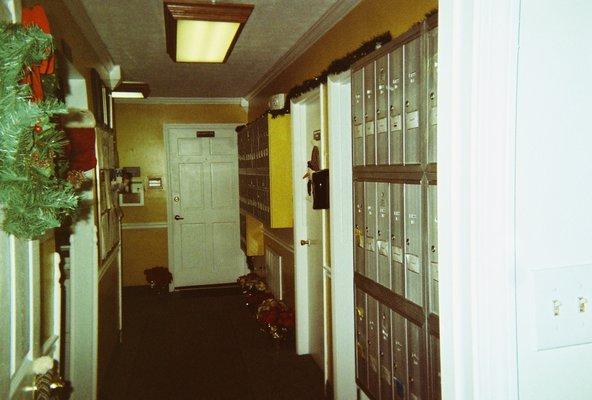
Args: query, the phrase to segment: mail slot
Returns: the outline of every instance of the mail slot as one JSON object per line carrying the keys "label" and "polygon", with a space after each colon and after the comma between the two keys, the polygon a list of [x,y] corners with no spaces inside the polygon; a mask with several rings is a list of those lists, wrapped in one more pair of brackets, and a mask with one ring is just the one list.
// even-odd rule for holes
{"label": "mail slot", "polygon": [[393,376],[393,386],[394,398],[397,400],[407,400],[408,384],[407,357],[407,336],[406,321],[404,317],[394,311],[391,311],[392,337],[392,358],[393,366],[392,370]]}
{"label": "mail slot", "polygon": [[354,237],[355,265],[356,271],[362,274],[365,274],[365,223],[364,221],[365,217],[364,194],[364,183],[357,181],[354,185],[355,208],[354,211],[355,215],[354,219]]}
{"label": "mail slot", "polygon": [[405,210],[405,242],[406,292],[407,298],[418,305],[423,305],[423,272],[422,263],[421,206],[421,186],[417,184],[405,184],[404,188],[405,200],[404,208]]}
{"label": "mail slot", "polygon": [[404,84],[403,69],[403,48],[401,46],[389,54],[389,89],[390,93],[389,100],[389,124],[390,136],[389,140],[390,154],[390,164],[403,164],[403,116],[404,112],[403,101],[403,88]]}
{"label": "mail slot", "polygon": [[378,303],[374,298],[367,294],[367,304],[368,326],[367,330],[368,356],[368,388],[370,392],[375,398],[379,397],[380,388],[379,377],[379,353],[378,346],[379,348],[378,339],[379,330],[378,311]]}
{"label": "mail slot", "polygon": [[364,201],[366,211],[365,216],[365,244],[366,248],[365,257],[365,275],[370,279],[377,282],[377,278],[376,235],[376,182],[365,182],[364,185],[365,192]]}
{"label": "mail slot", "polygon": [[357,379],[367,386],[368,379],[367,376],[367,333],[366,305],[366,294],[360,290],[356,290],[356,373]]}
{"label": "mail slot", "polygon": [[391,288],[390,246],[390,203],[390,197],[389,184],[381,182],[376,184],[377,190],[376,198],[377,200],[377,223],[376,246],[377,259],[378,277],[378,283],[388,288]]}
{"label": "mail slot", "polygon": [[388,71],[388,55],[385,55],[376,61],[376,79],[375,77],[376,86],[375,90],[376,94],[376,142],[376,150],[377,164],[381,165],[385,165],[389,163],[389,152],[388,105]]}
{"label": "mail slot", "polygon": [[404,156],[406,164],[417,164],[421,162],[420,158],[421,128],[422,119],[420,103],[421,98],[420,94],[422,79],[420,59],[421,45],[420,38],[417,38],[404,46],[405,72],[404,108],[405,112],[405,120],[404,124],[405,136],[405,151]]}
{"label": "mail slot", "polygon": [[438,30],[436,28],[427,33],[428,58],[427,63],[428,71],[427,78],[428,128],[428,163],[437,163],[437,111],[438,101],[437,82],[438,50]]}
{"label": "mail slot", "polygon": [[420,327],[410,322],[407,323],[408,332],[408,360],[409,400],[420,400],[424,398],[424,389],[422,375],[422,370],[424,365],[423,354],[422,333]]}
{"label": "mail slot", "polygon": [[375,64],[373,62],[364,68],[364,108],[365,150],[365,165],[376,165],[376,142],[375,111]]}
{"label": "mail slot", "polygon": [[405,272],[404,251],[405,246],[404,227],[404,188],[403,184],[394,183],[390,184],[391,194],[391,209],[390,216],[391,230],[390,234],[391,240],[391,287],[394,292],[405,297],[406,276]]}
{"label": "mail slot", "polygon": [[353,165],[364,165],[364,121],[363,112],[364,104],[363,81],[363,70],[359,70],[353,73],[352,82],[352,98],[353,108],[352,112],[353,128]]}
{"label": "mail slot", "polygon": [[380,399],[393,399],[392,360],[391,321],[391,312],[389,308],[383,304],[379,304],[379,337],[380,371]]}

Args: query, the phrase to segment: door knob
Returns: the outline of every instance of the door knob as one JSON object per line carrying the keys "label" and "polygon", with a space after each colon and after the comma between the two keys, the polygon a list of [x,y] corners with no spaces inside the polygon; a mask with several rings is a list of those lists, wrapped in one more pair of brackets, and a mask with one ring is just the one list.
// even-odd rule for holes
{"label": "door knob", "polygon": [[300,240],[300,242],[301,246],[310,245],[310,241],[308,240]]}
{"label": "door knob", "polygon": [[176,220],[183,220],[184,218],[178,215],[175,215],[174,218]]}

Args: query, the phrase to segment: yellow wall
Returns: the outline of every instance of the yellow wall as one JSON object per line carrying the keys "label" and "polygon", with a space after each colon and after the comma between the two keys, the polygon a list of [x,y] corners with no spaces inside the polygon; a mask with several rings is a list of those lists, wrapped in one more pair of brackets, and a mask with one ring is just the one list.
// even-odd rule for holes
{"label": "yellow wall", "polygon": [[250,102],[249,122],[266,111],[266,102],[272,94],[286,92],[294,86],[320,73],[334,60],[342,57],[359,46],[363,42],[387,31],[395,37],[407,31],[413,24],[422,20],[427,13],[437,8],[438,0],[364,0],[354,9],[266,87]]}
{"label": "yellow wall", "polygon": [[[166,178],[163,125],[167,123],[246,123],[246,113],[240,105],[207,105],[135,104],[117,103],[115,107],[115,116],[117,123],[117,144],[121,167],[140,167],[142,177],[155,176]],[[168,266],[167,229],[144,229],[140,230],[123,230],[123,286],[142,285],[147,284],[142,271],[155,266]],[[124,223],[166,222],[166,180],[164,190],[145,190],[144,207],[123,207]]]}

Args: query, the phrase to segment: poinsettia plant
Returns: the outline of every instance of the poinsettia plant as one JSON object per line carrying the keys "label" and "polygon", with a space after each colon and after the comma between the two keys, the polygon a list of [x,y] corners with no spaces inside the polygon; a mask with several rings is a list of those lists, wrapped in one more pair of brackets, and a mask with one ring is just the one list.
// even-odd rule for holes
{"label": "poinsettia plant", "polygon": [[257,311],[257,320],[263,325],[265,330],[271,335],[273,339],[282,340],[286,338],[288,334],[292,332],[295,324],[295,319],[293,311],[282,301],[272,298],[262,301]]}
{"label": "poinsettia plant", "polygon": [[153,268],[144,270],[144,273],[147,281],[151,288],[159,291],[167,289],[168,285],[172,282],[172,275],[167,267],[158,266]]}

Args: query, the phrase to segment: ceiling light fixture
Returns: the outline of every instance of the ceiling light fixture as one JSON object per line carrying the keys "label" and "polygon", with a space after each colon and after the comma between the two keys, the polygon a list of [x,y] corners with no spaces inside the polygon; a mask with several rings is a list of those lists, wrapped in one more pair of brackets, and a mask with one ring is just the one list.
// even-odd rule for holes
{"label": "ceiling light fixture", "polygon": [[122,81],[111,93],[111,98],[148,98],[150,91],[148,83],[140,82]]}
{"label": "ceiling light fixture", "polygon": [[226,62],[241,32],[255,5],[247,4],[233,4],[212,2],[208,3],[191,0],[164,0],[164,12],[167,52],[175,62],[214,63],[222,63]]}

